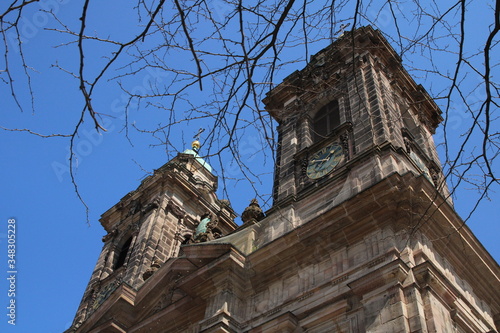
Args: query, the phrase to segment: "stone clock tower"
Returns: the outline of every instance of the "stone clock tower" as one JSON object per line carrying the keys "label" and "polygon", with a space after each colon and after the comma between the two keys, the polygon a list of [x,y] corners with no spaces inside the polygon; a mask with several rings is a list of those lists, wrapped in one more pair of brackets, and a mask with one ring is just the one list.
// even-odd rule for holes
{"label": "stone clock tower", "polygon": [[432,136],[438,124],[442,120],[439,109],[424,89],[412,80],[402,66],[399,57],[383,38],[368,29],[359,30],[355,44],[349,47],[347,38],[342,38],[343,43],[337,42],[312,57],[310,63],[304,70],[295,72],[269,94],[264,101],[266,108],[278,122],[279,146],[275,176],[274,195],[275,203],[279,205],[288,199],[295,199],[308,193],[307,189],[315,189],[333,178],[346,178],[345,165],[352,166],[362,159],[364,167],[372,168],[372,173],[366,177],[357,179],[355,186],[358,190],[377,183],[385,173],[411,171],[417,174],[422,174],[432,182],[446,198],[448,192],[442,176],[441,169]]}
{"label": "stone clock tower", "polygon": [[237,227],[228,202],[218,200],[215,194],[216,180],[207,164],[192,150],[179,154],[103,215],[102,222],[109,233],[104,237],[104,247],[70,332],[311,332],[441,332],[498,332],[500,325],[500,268],[454,211],[431,135],[442,120],[439,109],[422,87],[417,85],[401,65],[401,60],[381,34],[367,26],[347,33],[313,57],[303,70],[294,72],[268,94],[264,101],[266,109],[277,121],[279,142],[273,190],[274,206],[264,214],[255,199],[241,215],[244,224]]}

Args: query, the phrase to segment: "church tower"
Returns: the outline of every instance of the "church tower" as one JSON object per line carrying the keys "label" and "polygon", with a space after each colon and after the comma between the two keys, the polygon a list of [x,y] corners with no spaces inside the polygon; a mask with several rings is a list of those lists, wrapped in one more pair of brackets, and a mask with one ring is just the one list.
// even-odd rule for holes
{"label": "church tower", "polygon": [[127,194],[114,206],[102,215],[100,222],[108,233],[102,239],[104,245],[78,310],[73,327],[77,327],[91,315],[109,297],[119,289],[120,293],[138,288],[160,267],[170,258],[182,256],[181,245],[214,239],[229,233],[237,227],[233,220],[236,216],[226,200],[218,200],[215,192],[217,188],[217,178],[213,175],[211,166],[197,154],[201,144],[194,140],[192,149],[188,149],[154,172],[154,174],[144,179],[138,189]]}
{"label": "church tower", "polygon": [[190,333],[333,332],[417,332],[474,333],[498,332],[500,327],[500,268],[454,211],[431,134],[442,120],[439,109],[422,87],[417,85],[401,65],[401,60],[379,31],[364,27],[346,33],[328,47],[316,54],[305,68],[292,74],[267,94],[263,104],[278,123],[278,144],[273,191],[273,207],[264,214],[255,199],[242,214],[243,226],[233,225],[234,214],[227,203],[217,199],[214,193],[216,184],[209,167],[194,150],[181,154],[158,170],[137,189],[103,215],[102,222],[109,234],[104,237],[104,247],[70,332],[186,332]]}
{"label": "church tower", "polygon": [[313,56],[305,69],[297,71],[285,79],[283,83],[269,93],[264,101],[266,108],[279,124],[278,162],[275,173],[274,198],[275,204],[280,205],[288,199],[306,196],[309,189],[316,189],[324,183],[346,175],[344,166],[355,165],[360,159],[365,167],[372,169],[372,173],[364,178],[358,177],[355,191],[373,185],[392,172],[422,174],[437,187],[439,192],[447,198],[448,193],[432,136],[441,119],[440,110],[424,89],[413,81],[403,67],[397,54],[380,34],[367,27],[356,31],[355,36],[349,35]]}

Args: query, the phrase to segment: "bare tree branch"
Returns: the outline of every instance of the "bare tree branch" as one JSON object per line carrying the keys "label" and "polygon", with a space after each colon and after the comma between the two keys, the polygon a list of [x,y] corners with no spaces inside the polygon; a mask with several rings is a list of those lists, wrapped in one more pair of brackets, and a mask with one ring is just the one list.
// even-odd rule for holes
{"label": "bare tree branch", "polygon": [[[489,30],[469,18],[471,6],[480,6],[461,0],[450,3],[431,1],[356,0],[304,1],[285,0],[248,3],[241,1],[219,0],[215,2],[200,0],[190,2],[155,0],[137,0],[130,9],[136,23],[117,37],[102,27],[94,31],[93,16],[99,4],[86,0],[81,5],[79,24],[69,21],[60,13],[40,7],[37,0],[15,0],[0,7],[0,31],[5,55],[0,60],[0,82],[5,83],[5,95],[21,112],[30,99],[32,110],[36,110],[32,83],[36,70],[31,67],[26,51],[32,51],[22,35],[22,23],[28,14],[37,11],[50,17],[50,22],[40,30],[65,39],[55,47],[58,52],[77,50],[79,56],[74,59],[53,59],[52,68],[65,72],[79,89],[84,102],[70,111],[75,115],[71,133],[40,134],[34,128],[1,129],[32,134],[44,138],[69,137],[71,176],[77,195],[81,199],[73,172],[76,145],[85,120],[90,118],[95,132],[105,131],[104,121],[113,118],[94,101],[104,85],[116,84],[125,97],[121,97],[123,116],[115,120],[131,145],[135,134],[150,136],[169,153],[177,150],[171,136],[186,130],[186,123],[198,127],[199,122],[206,123],[205,141],[206,157],[219,162],[221,172],[228,182],[236,182],[246,179],[256,191],[261,176],[248,168],[239,150],[248,132],[258,133],[261,156],[271,156],[277,144],[274,137],[275,125],[262,109],[261,99],[287,74],[308,63],[310,54],[330,43],[349,26],[354,29],[367,24],[380,28],[394,45],[414,78],[428,83],[432,95],[444,110],[443,132],[438,134],[444,151],[443,172],[452,187],[449,195],[455,195],[457,188],[473,188],[477,193],[477,203],[471,206],[471,213],[499,186],[498,169],[499,133],[493,133],[499,122],[498,112],[500,95],[498,52],[500,23],[499,2],[491,2],[492,7],[484,12],[484,22],[489,21]],[[149,124],[133,122],[145,110],[154,110],[159,116]],[[225,153],[233,159],[230,164],[239,170],[237,176],[224,169]],[[152,71],[162,74],[160,79],[152,78]],[[354,80],[359,83],[359,77],[354,74]],[[417,226],[426,223],[424,218]]]}

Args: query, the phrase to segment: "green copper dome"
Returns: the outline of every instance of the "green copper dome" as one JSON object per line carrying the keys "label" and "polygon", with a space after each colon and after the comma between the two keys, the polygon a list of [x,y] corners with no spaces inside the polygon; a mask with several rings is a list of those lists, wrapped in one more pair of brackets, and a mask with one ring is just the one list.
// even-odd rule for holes
{"label": "green copper dome", "polygon": [[193,149],[187,149],[182,153],[186,154],[193,155],[198,162],[203,166],[210,172],[212,173],[212,168],[202,157],[201,158],[197,152],[200,146],[199,142],[198,141],[194,141],[192,144]]}

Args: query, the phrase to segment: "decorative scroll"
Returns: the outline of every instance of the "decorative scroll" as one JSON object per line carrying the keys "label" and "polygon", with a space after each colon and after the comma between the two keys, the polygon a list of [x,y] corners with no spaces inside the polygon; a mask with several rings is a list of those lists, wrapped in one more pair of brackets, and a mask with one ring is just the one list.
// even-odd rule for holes
{"label": "decorative scroll", "polygon": [[350,155],[349,138],[349,134],[347,132],[339,136],[339,138],[343,149],[345,159],[348,160],[350,160],[351,156]]}
{"label": "decorative scroll", "polygon": [[186,215],[186,213],[183,209],[178,206],[171,200],[169,200],[165,209],[165,211],[168,215],[169,211],[171,213],[180,220],[184,219]]}
{"label": "decorative scroll", "polygon": [[151,200],[141,211],[142,214],[145,215],[152,211],[153,210],[157,209],[160,206],[161,202],[161,197],[159,196],[157,196]]}
{"label": "decorative scroll", "polygon": [[118,231],[116,228],[114,229],[110,232],[102,237],[102,242],[106,242],[110,240],[115,237],[118,233]]}

